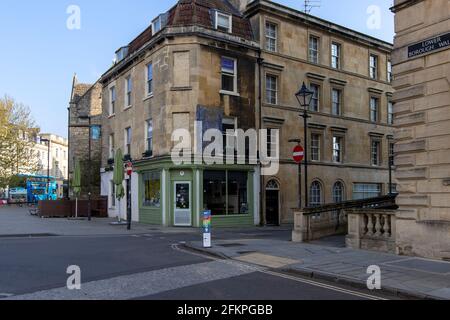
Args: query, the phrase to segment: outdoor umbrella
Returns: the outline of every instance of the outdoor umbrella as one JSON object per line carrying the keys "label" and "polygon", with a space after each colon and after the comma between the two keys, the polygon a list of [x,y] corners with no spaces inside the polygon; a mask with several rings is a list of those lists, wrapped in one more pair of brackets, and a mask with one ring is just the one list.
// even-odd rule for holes
{"label": "outdoor umbrella", "polygon": [[125,191],[123,186],[124,176],[124,169],[123,154],[121,150],[122,149],[118,149],[116,153],[115,158],[114,167],[113,182],[116,187],[116,197],[119,201],[119,211],[118,220],[120,223],[121,219],[121,214],[120,210],[121,206],[120,201],[124,198],[125,194]]}
{"label": "outdoor umbrella", "polygon": [[72,183],[73,191],[76,197],[76,218],[78,218],[78,197],[81,191],[81,175],[80,164],[78,160],[75,163],[74,173],[73,175],[73,179]]}

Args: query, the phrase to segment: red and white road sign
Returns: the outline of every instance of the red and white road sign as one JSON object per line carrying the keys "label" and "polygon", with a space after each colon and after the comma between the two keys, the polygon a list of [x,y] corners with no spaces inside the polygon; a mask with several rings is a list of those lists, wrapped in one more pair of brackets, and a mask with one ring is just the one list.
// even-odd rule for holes
{"label": "red and white road sign", "polygon": [[303,161],[304,157],[304,148],[301,146],[296,146],[293,151],[293,158],[296,163],[301,163]]}
{"label": "red and white road sign", "polygon": [[131,176],[133,172],[133,167],[132,162],[128,162],[126,165],[126,172],[128,176]]}

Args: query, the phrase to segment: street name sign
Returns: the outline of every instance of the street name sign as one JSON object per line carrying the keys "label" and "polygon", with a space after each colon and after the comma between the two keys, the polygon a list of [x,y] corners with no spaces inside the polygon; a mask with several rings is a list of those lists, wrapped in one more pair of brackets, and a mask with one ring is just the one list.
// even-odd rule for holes
{"label": "street name sign", "polygon": [[450,33],[447,33],[421,42],[408,47],[408,58],[413,58],[439,50],[444,49],[450,47]]}

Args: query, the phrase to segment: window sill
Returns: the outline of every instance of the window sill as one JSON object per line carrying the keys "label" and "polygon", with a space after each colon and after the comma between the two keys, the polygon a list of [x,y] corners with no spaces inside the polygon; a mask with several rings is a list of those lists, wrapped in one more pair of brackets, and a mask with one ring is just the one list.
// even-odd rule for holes
{"label": "window sill", "polygon": [[109,115],[108,118],[109,119],[113,118],[117,115],[115,114],[111,114],[113,115]]}
{"label": "window sill", "polygon": [[153,93],[148,95],[146,95],[148,96],[144,98],[143,101],[146,101],[153,98],[154,97]]}
{"label": "window sill", "polygon": [[131,105],[129,106],[124,107],[123,111],[126,111],[132,108],[134,106]]}
{"label": "window sill", "polygon": [[227,95],[231,96],[240,97],[240,94],[236,92],[232,92],[223,90],[220,90],[219,93],[223,95]]}
{"label": "window sill", "polygon": [[190,86],[184,86],[182,87],[174,87],[170,88],[170,91],[191,91],[194,89]]}

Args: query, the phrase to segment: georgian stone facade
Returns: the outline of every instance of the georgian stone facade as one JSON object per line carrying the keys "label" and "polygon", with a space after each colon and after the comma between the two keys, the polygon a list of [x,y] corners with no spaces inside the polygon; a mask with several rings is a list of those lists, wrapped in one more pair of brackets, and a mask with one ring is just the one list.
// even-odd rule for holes
{"label": "georgian stone facade", "polygon": [[[277,175],[264,178],[262,187],[267,195],[262,202],[264,218],[267,222],[268,206],[274,206],[268,198],[275,196],[271,187],[276,180],[279,190],[279,223],[293,223],[293,209],[299,206],[299,192],[297,180],[298,166],[292,161],[292,150],[296,144],[288,141],[296,138],[305,141],[303,120],[300,116],[300,107],[295,95],[304,81],[309,87],[316,86],[319,92],[316,110],[310,110],[311,117],[308,121],[309,169],[308,193],[311,205],[333,203],[339,200],[350,200],[364,196],[383,195],[389,193],[389,148],[392,144],[393,129],[388,110],[393,91],[387,70],[393,45],[269,1],[253,1],[248,4],[245,14],[251,21],[255,36],[262,49],[261,57],[263,61],[261,66],[262,106],[261,122],[263,128],[280,129],[281,167]],[[370,56],[376,56],[375,80],[370,77]],[[274,76],[276,80],[276,97],[274,101],[268,82]],[[376,164],[372,160],[372,142],[379,142]],[[377,100],[377,111],[375,117],[371,119],[371,97]],[[304,201],[305,186],[302,181],[302,205]],[[317,42],[317,47],[311,44],[312,39]],[[339,95],[337,100],[333,98],[337,91]],[[340,149],[336,158],[334,149]],[[302,167],[302,180],[305,175]],[[340,148],[334,148],[337,142]]]}
{"label": "georgian stone facade", "polygon": [[400,209],[397,213],[397,246],[400,254],[425,256],[431,258],[446,259],[450,258],[450,109],[450,45],[439,49],[438,45],[427,53],[411,57],[409,47],[424,42],[449,33],[450,29],[450,3],[446,0],[427,0],[423,1],[397,0],[393,9],[396,15],[395,19],[396,35],[393,59],[395,78],[394,85],[396,92],[394,96],[397,131],[395,135],[396,145],[395,147],[399,196],[397,201]]}
{"label": "georgian stone facade", "polygon": [[[316,157],[311,159],[309,186],[318,186],[311,195],[316,205],[358,197],[383,195],[388,192],[388,155],[393,130],[388,106],[393,90],[388,80],[388,64],[393,45],[268,1],[192,1],[179,2],[127,46],[118,50],[118,62],[102,76],[103,107],[102,164],[102,194],[110,197],[110,215],[125,215],[125,203],[117,203],[113,196],[112,173],[114,152],[120,147],[133,161],[135,172],[126,188],[131,191],[133,219],[154,224],[174,225],[174,207],[177,182],[192,186],[192,226],[200,226],[200,212],[205,208],[213,210],[213,225],[221,226],[292,223],[294,208],[298,207],[298,167],[291,159],[294,145],[288,141],[296,137],[304,140],[302,119],[298,116],[300,110],[295,94],[303,82],[318,89],[317,108],[310,112],[308,139],[317,138],[314,148]],[[195,121],[201,121],[204,128],[280,129],[281,166],[279,173],[270,177],[260,177],[258,166],[217,165],[177,166],[171,162],[170,153],[174,145],[170,138],[174,129],[188,129],[194,141],[198,134],[194,128]],[[333,69],[332,44],[339,44],[338,66]],[[213,170],[223,178],[221,184],[236,184],[225,189],[215,184]],[[309,48],[311,36],[318,41],[314,48]],[[159,30],[154,30],[162,21],[165,25]],[[372,69],[369,64],[371,57],[375,57]],[[310,52],[314,51],[314,61],[310,61]],[[220,199],[225,193],[227,198],[221,204]],[[332,100],[338,90],[340,98]],[[374,102],[371,113],[371,98]]]}

